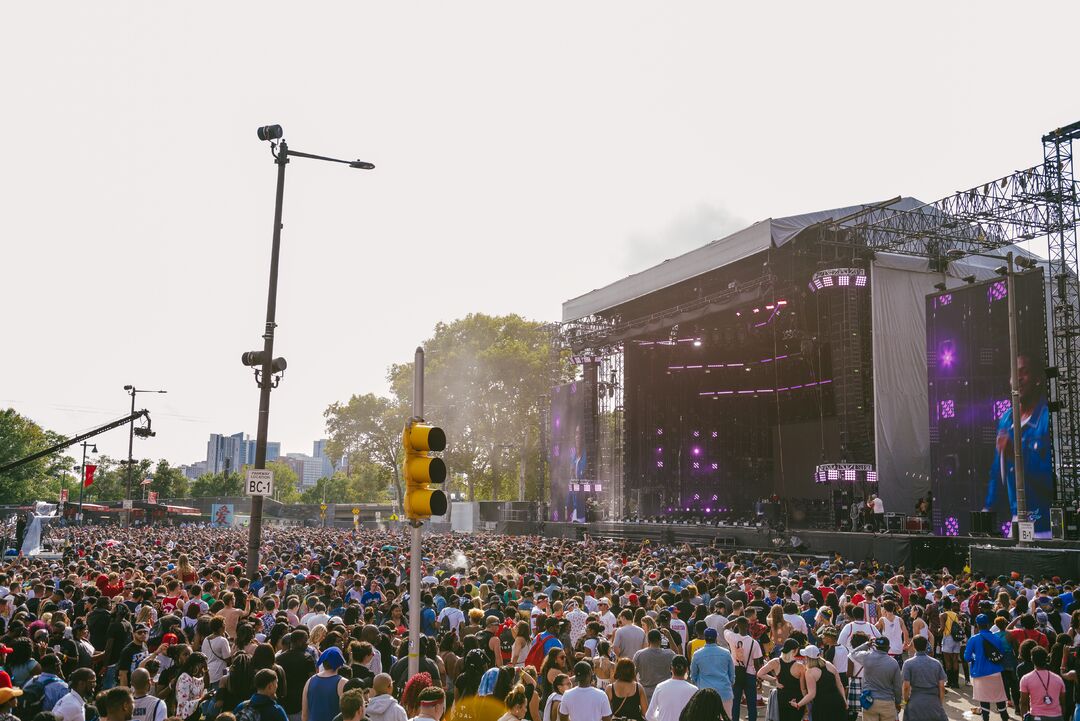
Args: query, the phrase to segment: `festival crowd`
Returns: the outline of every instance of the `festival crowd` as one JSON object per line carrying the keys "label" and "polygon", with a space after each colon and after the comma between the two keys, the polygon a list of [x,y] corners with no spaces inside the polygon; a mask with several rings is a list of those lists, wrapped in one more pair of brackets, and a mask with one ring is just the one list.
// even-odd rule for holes
{"label": "festival crowd", "polygon": [[[421,598],[409,598],[406,531],[265,528],[259,575],[245,575],[246,530],[191,526],[131,528],[104,526],[69,528],[63,560],[7,557],[0,567],[0,721],[527,721],[711,721],[731,719],[782,721],[944,721],[948,689],[964,689],[976,718],[1080,719],[1075,689],[1080,662],[1080,597],[1073,582],[1057,578],[985,577],[973,570],[893,568],[838,559],[620,540],[433,534],[424,537]],[[419,673],[408,676],[409,603],[420,603]]]}

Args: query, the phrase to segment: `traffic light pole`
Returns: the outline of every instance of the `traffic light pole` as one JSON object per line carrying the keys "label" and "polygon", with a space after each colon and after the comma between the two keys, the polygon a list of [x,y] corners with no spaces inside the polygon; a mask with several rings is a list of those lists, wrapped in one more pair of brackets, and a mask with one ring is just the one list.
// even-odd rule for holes
{"label": "traffic light pole", "polygon": [[[420,570],[421,558],[421,520],[411,520],[409,600],[408,678],[412,678],[419,670],[421,607],[421,574]],[[424,350],[418,346],[415,352],[412,404],[412,417],[418,419],[423,417],[424,397],[423,375],[424,371]]]}

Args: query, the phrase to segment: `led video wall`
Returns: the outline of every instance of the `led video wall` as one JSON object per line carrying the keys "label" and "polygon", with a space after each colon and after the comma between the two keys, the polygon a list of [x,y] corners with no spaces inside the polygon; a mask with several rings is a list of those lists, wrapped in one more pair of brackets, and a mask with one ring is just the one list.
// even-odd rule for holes
{"label": "led video wall", "polygon": [[[994,534],[1007,535],[1016,512],[1016,493],[1010,394],[1010,350],[1007,283],[1004,278],[966,285],[926,297],[928,389],[934,532],[944,536],[970,533],[970,511],[989,510],[995,512]],[[1053,498],[1053,448],[1046,392],[1046,325],[1044,280],[1041,268],[1015,276],[1022,451],[1028,511],[1035,522],[1036,533],[1049,533],[1049,506]]]}
{"label": "led video wall", "polygon": [[552,389],[549,468],[551,482],[549,521],[585,523],[589,499],[598,500],[604,490],[604,483],[596,478],[595,437],[595,367],[585,380],[557,386]]}

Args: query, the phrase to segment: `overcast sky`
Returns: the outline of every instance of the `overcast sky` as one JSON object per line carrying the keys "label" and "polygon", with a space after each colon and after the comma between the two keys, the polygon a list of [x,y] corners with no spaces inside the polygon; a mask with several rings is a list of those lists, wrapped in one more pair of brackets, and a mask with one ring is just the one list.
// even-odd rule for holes
{"label": "overcast sky", "polygon": [[[258,391],[239,353],[261,347],[275,179],[269,148],[254,136],[257,125],[280,122],[292,149],[375,162],[371,172],[297,159],[288,166],[276,351],[290,362],[284,382],[273,395],[270,438],[303,453],[324,433],[323,410],[353,393],[386,392],[386,366],[406,360],[435,325],[475,311],[557,321],[561,302],[761,219],[909,194],[928,201],[1040,162],[1042,133],[1080,118],[1074,78],[1078,3],[953,3],[829,3],[620,2],[215,3],[110,2],[6,3],[0,11],[4,149],[0,179],[4,328],[0,370],[0,402],[68,435],[126,413],[125,383],[169,392],[144,398],[159,436],[137,444],[137,454],[184,464],[204,458],[208,433],[255,432]],[[97,440],[102,453],[126,455],[127,433],[115,430]]]}

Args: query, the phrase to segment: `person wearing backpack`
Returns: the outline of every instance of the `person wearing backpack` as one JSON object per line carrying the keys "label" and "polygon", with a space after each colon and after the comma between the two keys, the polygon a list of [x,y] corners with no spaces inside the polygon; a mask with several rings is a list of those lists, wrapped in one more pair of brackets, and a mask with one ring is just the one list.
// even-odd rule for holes
{"label": "person wearing backpack", "polygon": [[61,721],[86,721],[86,704],[92,701],[96,684],[96,675],[91,668],[77,668],[69,678],[69,692],[58,700],[52,710],[53,715]]}
{"label": "person wearing backpack", "polygon": [[1002,673],[1005,656],[1008,651],[1007,642],[1001,635],[990,633],[991,618],[986,614],[979,614],[976,619],[977,632],[967,642],[963,656],[971,665],[971,671],[973,690],[972,699],[980,704],[984,721],[988,721],[991,705],[995,706],[1003,721],[1008,721],[1007,698]]}
{"label": "person wearing backpack", "polygon": [[41,672],[23,686],[23,696],[20,702],[20,715],[26,719],[31,719],[39,712],[43,711],[50,712],[61,698],[67,694],[69,690],[68,685],[61,676],[61,663],[59,657],[54,654],[47,654],[40,659]]}
{"label": "person wearing backpack", "polygon": [[239,704],[233,711],[237,721],[288,721],[288,716],[282,706],[277,703],[276,696],[279,678],[277,674],[273,669],[265,668],[260,670],[254,675],[255,692],[250,699]]}
{"label": "person wearing backpack", "polygon": [[947,688],[960,689],[959,681],[960,663],[959,656],[965,640],[965,625],[960,615],[953,608],[952,600],[947,597],[941,600],[942,610],[940,617],[940,621],[942,629],[941,650],[947,678]]}

